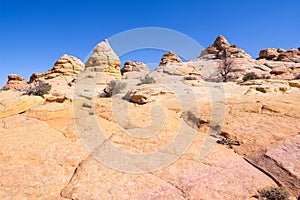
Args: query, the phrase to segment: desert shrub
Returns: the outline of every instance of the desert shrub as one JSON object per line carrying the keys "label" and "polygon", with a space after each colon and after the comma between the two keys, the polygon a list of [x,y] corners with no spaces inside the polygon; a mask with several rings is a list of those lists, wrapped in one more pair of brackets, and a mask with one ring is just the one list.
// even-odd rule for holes
{"label": "desert shrub", "polygon": [[249,72],[251,73],[246,73],[243,78],[243,81],[253,80],[256,79],[260,79],[260,76],[259,76],[253,72]]}
{"label": "desert shrub", "polygon": [[264,188],[263,189],[258,191],[261,197],[263,197],[267,199],[268,200],[288,200],[289,196],[288,192],[282,187],[276,187],[273,186]]}
{"label": "desert shrub", "polygon": [[125,100],[130,101],[131,95],[132,97],[133,92],[134,91],[131,90],[127,91],[127,93],[125,95],[122,99]]}
{"label": "desert shrub", "polygon": [[225,82],[234,81],[239,77],[235,74],[241,69],[238,69],[233,66],[234,60],[230,57],[230,53],[225,49],[223,52],[221,59],[222,61],[219,66],[217,71],[219,80],[217,79],[213,82],[219,82],[220,79],[220,81]]}
{"label": "desert shrub", "polygon": [[125,83],[121,83],[114,80],[112,81],[110,81],[105,89],[103,90],[104,94],[100,96],[107,97],[111,97],[116,94],[119,94],[121,91],[122,90],[126,87],[126,84]]}
{"label": "desert shrub", "polygon": [[40,80],[38,81],[36,81],[30,84],[28,88],[26,89],[24,94],[27,95],[43,96],[44,94],[48,94],[51,89],[52,86],[50,84]]}
{"label": "desert shrub", "polygon": [[152,84],[156,83],[155,79],[152,77],[148,75],[144,76],[146,77],[140,79],[142,85],[143,84]]}
{"label": "desert shrub", "polygon": [[10,90],[10,88],[2,88],[1,91],[6,91]]}

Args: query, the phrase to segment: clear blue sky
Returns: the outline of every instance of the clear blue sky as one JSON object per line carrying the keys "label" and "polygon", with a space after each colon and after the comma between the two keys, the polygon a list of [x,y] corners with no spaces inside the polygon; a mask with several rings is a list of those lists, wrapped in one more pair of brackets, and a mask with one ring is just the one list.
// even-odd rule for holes
{"label": "clear blue sky", "polygon": [[[84,1],[66,0],[0,0],[0,23],[1,27],[0,36],[0,86],[5,83],[7,74],[16,73],[28,79],[33,72],[44,72],[51,68],[56,60],[64,53],[71,54],[83,60],[98,42],[113,35],[126,30],[141,27],[160,27],[169,28],[183,33],[193,38],[205,47],[211,44],[218,35],[222,34],[232,43],[236,44],[256,58],[259,50],[268,47],[296,48],[300,46],[300,1],[294,0],[278,1],[249,0],[241,1],[236,0],[228,1],[201,0],[183,1],[156,0],[118,1],[111,0],[101,1],[88,0]],[[158,62],[163,52],[150,50],[142,53],[133,53],[122,57],[122,62],[130,58],[143,61],[147,63]]]}

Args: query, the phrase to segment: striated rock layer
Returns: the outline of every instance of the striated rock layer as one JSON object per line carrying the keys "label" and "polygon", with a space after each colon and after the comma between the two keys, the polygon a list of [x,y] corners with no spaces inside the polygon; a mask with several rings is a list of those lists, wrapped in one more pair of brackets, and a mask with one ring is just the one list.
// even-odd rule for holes
{"label": "striated rock layer", "polygon": [[28,87],[28,85],[24,78],[23,78],[16,74],[10,74],[9,76],[8,74],[8,79],[7,84],[0,90],[12,90],[21,91]]}
{"label": "striated rock layer", "polygon": [[121,77],[120,65],[120,61],[118,57],[111,47],[108,41],[106,40],[105,40],[97,44],[93,50],[93,52],[89,58],[85,65],[85,70],[95,72],[105,72],[114,77],[119,78]]}
{"label": "striated rock layer", "polygon": [[227,40],[225,37],[220,35],[221,36],[218,36],[212,45],[208,47],[203,51],[201,53],[200,58],[220,59],[223,57],[225,50],[229,57],[236,58],[250,58],[252,57],[243,50],[236,47],[238,46],[234,45],[231,45]]}
{"label": "striated rock layer", "polygon": [[276,50],[275,48],[268,48],[261,50],[259,54],[259,58],[257,59],[264,59],[276,61],[287,62],[293,62],[300,63],[300,51],[299,49],[295,49],[285,50],[281,48],[280,48]]}
{"label": "striated rock layer", "polygon": [[172,52],[167,52],[169,53],[164,54],[161,59],[161,61],[159,65],[165,65],[175,63],[180,63],[182,62],[178,55],[176,55],[176,54]]}
{"label": "striated rock layer", "polygon": [[125,62],[124,66],[121,71],[122,75],[126,74],[124,73],[133,72],[137,72],[148,73],[150,72],[149,68],[145,64],[141,62],[140,62],[129,61]]}
{"label": "striated rock layer", "polygon": [[65,54],[59,58],[55,63],[52,69],[44,73],[34,73],[30,78],[30,83],[36,81],[34,80],[47,79],[52,79],[58,77],[70,77],[74,78],[79,72],[83,70],[84,63],[83,65],[82,61],[77,58],[76,57]]}

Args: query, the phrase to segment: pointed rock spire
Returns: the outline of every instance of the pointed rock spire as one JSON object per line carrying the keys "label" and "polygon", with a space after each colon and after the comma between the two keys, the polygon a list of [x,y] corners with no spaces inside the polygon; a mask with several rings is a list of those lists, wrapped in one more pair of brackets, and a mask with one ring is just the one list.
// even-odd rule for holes
{"label": "pointed rock spire", "polygon": [[114,76],[118,76],[121,77],[120,64],[120,60],[109,44],[108,39],[107,41],[106,39],[96,45],[91,55],[85,65],[85,69],[89,71],[103,72],[107,72]]}
{"label": "pointed rock spire", "polygon": [[221,59],[224,53],[225,50],[229,57],[236,58],[250,58],[252,57],[243,50],[236,47],[238,46],[234,45],[230,45],[230,44],[226,38],[224,36],[220,35],[221,36],[218,36],[212,45],[208,47],[203,51],[201,53],[200,58],[215,59]]}

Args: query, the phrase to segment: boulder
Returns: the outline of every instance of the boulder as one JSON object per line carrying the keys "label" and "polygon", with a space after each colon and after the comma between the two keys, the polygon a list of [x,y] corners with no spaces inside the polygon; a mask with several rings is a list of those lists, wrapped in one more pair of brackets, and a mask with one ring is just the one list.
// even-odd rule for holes
{"label": "boulder", "polygon": [[279,54],[277,50],[274,48],[267,48],[262,50],[261,50],[259,54],[259,59],[265,59],[270,60],[275,59],[277,58]]}
{"label": "boulder", "polygon": [[109,44],[108,40],[104,40],[96,45],[93,51],[93,52],[87,61],[85,65],[85,69],[86,71],[97,72],[104,72],[109,74],[110,75],[119,79],[121,78],[120,64],[120,60]]}
{"label": "boulder", "polygon": [[168,93],[170,93],[169,91],[162,87],[155,85],[147,85],[143,86],[142,84],[142,86],[138,88],[133,91],[128,93],[126,98],[131,102],[139,104],[144,104],[152,102],[158,99],[158,96],[161,95]]}
{"label": "boulder", "polygon": [[167,53],[162,56],[160,64],[159,64],[160,66],[174,63],[180,63],[182,62],[180,58],[174,53],[173,52],[169,52]]}
{"label": "boulder", "polygon": [[125,62],[124,66],[121,71],[122,75],[126,74],[124,73],[133,72],[140,72],[145,74],[150,72],[149,68],[145,64],[141,62],[140,62],[129,61]]}
{"label": "boulder", "polygon": [[231,46],[230,45],[228,41],[224,36],[221,35],[217,37],[213,44],[213,46],[217,48],[218,50],[222,50],[227,49]]}
{"label": "boulder", "polygon": [[281,48],[277,49],[277,50],[274,48],[267,48],[262,50],[261,50],[259,54],[259,58],[257,59],[264,59],[277,61],[284,62],[292,62],[299,63],[300,61],[300,53],[299,49],[295,49],[293,48],[289,50],[285,50]]}
{"label": "boulder", "polygon": [[298,62],[296,63],[300,62],[300,51],[297,49],[291,49],[280,53],[278,57],[277,56],[277,61],[288,62]]}
{"label": "boulder", "polygon": [[23,78],[16,74],[10,74],[9,76],[8,74],[8,79],[7,84],[0,90],[10,90],[21,91],[25,90],[28,86],[28,85],[24,78]]}
{"label": "boulder", "polygon": [[285,52],[286,50],[282,48],[278,48],[277,51],[279,53]]}

